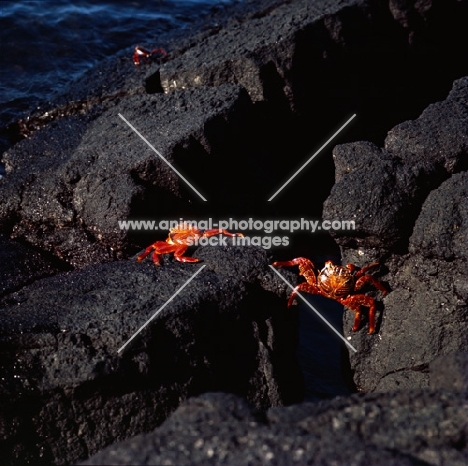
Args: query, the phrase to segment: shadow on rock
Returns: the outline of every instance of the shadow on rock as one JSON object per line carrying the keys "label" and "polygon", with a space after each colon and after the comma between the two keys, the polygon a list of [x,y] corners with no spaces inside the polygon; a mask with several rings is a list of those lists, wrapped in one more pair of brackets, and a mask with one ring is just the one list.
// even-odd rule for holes
{"label": "shadow on rock", "polygon": [[[297,320],[284,309],[285,289],[267,266],[267,254],[262,248],[225,247],[200,249],[201,264],[181,264],[170,260],[158,268],[151,262],[123,261],[99,265],[41,280],[5,297],[1,303],[0,346],[2,373],[11,375],[2,384],[1,409],[6,435],[3,440],[2,454],[6,463],[32,461],[36,464],[66,464],[89,455],[115,440],[150,430],[159,424],[187,397],[208,391],[229,391],[245,397],[259,409],[300,401],[302,394],[302,382],[294,352],[297,336]],[[117,352],[202,265],[207,267],[121,352]]]}

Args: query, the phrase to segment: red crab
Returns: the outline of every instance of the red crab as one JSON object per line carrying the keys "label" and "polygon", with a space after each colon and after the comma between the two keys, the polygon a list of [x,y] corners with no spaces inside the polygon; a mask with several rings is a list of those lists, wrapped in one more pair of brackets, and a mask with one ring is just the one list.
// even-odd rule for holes
{"label": "red crab", "polygon": [[159,53],[165,57],[169,56],[168,55],[166,51],[162,48],[154,49],[151,51],[149,51],[140,46],[136,46],[134,51],[133,58],[134,63],[136,66],[140,65],[140,64],[142,60],[147,61],[155,54]]}
{"label": "red crab", "polygon": [[164,241],[157,241],[146,248],[144,252],[140,254],[136,259],[140,262],[152,253],[152,259],[155,265],[160,265],[159,255],[165,254],[174,253],[174,257],[177,261],[184,262],[200,262],[199,258],[188,257],[183,255],[190,245],[194,244],[198,240],[202,238],[208,238],[219,234],[223,234],[230,237],[237,236],[245,236],[240,233],[233,234],[224,229],[212,229],[203,231],[189,224],[181,223],[176,227],[170,229],[168,238]]}
{"label": "red crab", "polygon": [[372,297],[361,294],[353,294],[360,290],[365,284],[369,283],[379,290],[385,295],[387,291],[383,285],[372,276],[365,274],[368,270],[380,264],[377,263],[372,264],[358,270],[356,266],[352,264],[342,266],[333,264],[332,261],[327,261],[323,269],[317,274],[314,264],[308,259],[303,257],[299,257],[286,262],[276,262],[271,265],[279,268],[298,265],[300,274],[306,278],[306,282],[299,284],[293,291],[288,302],[288,307],[291,306],[298,292],[301,291],[312,294],[317,294],[337,301],[351,310],[356,313],[352,332],[359,330],[361,319],[361,306],[369,308],[369,328],[368,333],[371,334],[375,332],[375,302]]}

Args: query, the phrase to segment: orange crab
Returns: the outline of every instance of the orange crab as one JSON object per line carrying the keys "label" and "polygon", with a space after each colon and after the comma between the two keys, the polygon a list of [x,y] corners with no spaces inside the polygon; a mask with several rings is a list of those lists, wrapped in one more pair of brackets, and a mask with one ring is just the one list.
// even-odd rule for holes
{"label": "orange crab", "polygon": [[352,331],[355,332],[359,329],[361,321],[361,307],[367,307],[369,310],[369,328],[368,333],[371,334],[375,332],[375,301],[372,297],[362,294],[352,294],[363,288],[365,284],[369,283],[386,295],[387,291],[383,285],[372,276],[365,274],[368,270],[380,264],[377,263],[372,264],[358,270],[356,266],[352,264],[342,266],[333,264],[332,261],[327,261],[323,269],[318,274],[313,263],[308,258],[300,257],[289,261],[279,262],[274,262],[272,265],[279,268],[299,265],[299,274],[305,277],[306,281],[298,285],[293,291],[288,302],[288,308],[292,305],[294,299],[299,291],[303,291],[307,293],[320,295],[334,300],[356,313]]}
{"label": "orange crab", "polygon": [[157,241],[146,248],[136,259],[140,262],[152,253],[152,259],[155,265],[160,265],[160,261],[159,256],[165,254],[174,253],[174,258],[180,262],[200,262],[199,258],[188,257],[183,255],[189,247],[202,238],[208,238],[219,234],[223,234],[230,237],[239,236],[243,237],[244,235],[240,233],[231,233],[224,229],[212,229],[203,231],[190,224],[182,223],[176,227],[170,229],[168,238],[164,241]]}
{"label": "orange crab", "polygon": [[162,48],[154,49],[150,51],[145,49],[144,48],[140,46],[136,46],[134,51],[133,58],[133,59],[135,66],[139,66],[142,61],[143,61],[147,62],[152,56],[156,54],[160,54],[164,57],[168,56],[167,52]]}

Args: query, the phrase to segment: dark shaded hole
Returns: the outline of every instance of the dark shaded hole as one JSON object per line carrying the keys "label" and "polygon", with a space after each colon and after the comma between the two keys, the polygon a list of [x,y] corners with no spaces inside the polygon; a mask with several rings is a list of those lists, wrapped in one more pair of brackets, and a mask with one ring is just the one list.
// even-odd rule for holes
{"label": "dark shaded hole", "polygon": [[145,87],[147,94],[163,93],[164,91],[162,87],[160,78],[160,74],[159,69],[157,72],[149,76],[145,81]]}
{"label": "dark shaded hole", "polygon": [[[348,349],[345,348],[345,344],[317,314],[301,301],[298,307],[299,319],[299,337],[298,356],[304,378],[305,386],[304,401],[311,401],[348,395],[357,390],[352,383],[352,376],[350,372],[349,357],[342,358],[344,354],[348,355]],[[343,305],[318,295],[306,295],[309,303],[336,329],[339,334],[343,335]]]}

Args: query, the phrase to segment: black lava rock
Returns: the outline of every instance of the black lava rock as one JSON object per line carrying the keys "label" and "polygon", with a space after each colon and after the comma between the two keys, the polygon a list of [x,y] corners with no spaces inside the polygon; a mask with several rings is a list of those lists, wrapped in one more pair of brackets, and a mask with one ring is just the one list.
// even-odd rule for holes
{"label": "black lava rock", "polygon": [[[468,318],[468,216],[467,212],[468,92],[466,34],[467,3],[359,0],[287,1],[247,2],[246,10],[191,37],[171,44],[169,59],[135,68],[129,51],[123,51],[84,75],[46,112],[17,123],[24,139],[1,156],[7,168],[0,181],[0,260],[0,463],[5,464],[69,464],[89,458],[85,464],[354,464],[359,465],[466,464],[466,365]],[[332,232],[344,260],[362,266],[379,260],[375,275],[391,291],[385,298],[369,289],[363,290],[377,299],[378,322],[376,335],[368,335],[366,321],[357,333],[350,332],[354,315],[345,310],[343,335],[358,350],[348,354],[345,347],[323,345],[322,351],[308,358],[307,336],[326,337],[302,309],[285,308],[290,291],[268,266],[273,259],[263,248],[232,246],[198,248],[199,264],[181,264],[166,255],[159,269],[149,260],[139,264],[132,255],[154,241],[167,239],[167,231],[141,233],[119,228],[119,221],[241,216],[247,214],[265,218],[319,217],[322,207],[324,220],[355,220],[356,230]],[[357,113],[360,124],[335,140],[334,160],[321,153],[276,202],[266,202],[267,195],[294,165],[300,166],[342,117]],[[328,367],[327,350],[336,360],[345,355],[346,374],[336,374]],[[152,321],[148,321],[205,264],[205,268]],[[336,329],[340,329],[342,309],[335,303],[328,304]],[[315,243],[307,236],[306,254],[329,255]],[[304,394],[308,398],[335,396],[332,400],[298,404]],[[281,271],[293,285],[300,281],[295,271]],[[186,177],[177,176],[160,155]],[[124,120],[152,144],[157,154]],[[307,368],[301,377],[298,361]]]}
{"label": "black lava rock", "polygon": [[[386,265],[383,280],[392,291],[380,304],[380,325],[374,338],[359,333],[348,337],[359,351],[350,356],[355,382],[360,389],[381,391],[429,386],[428,366],[438,355],[468,351],[468,316],[467,297],[468,269],[466,263],[468,248],[468,219],[467,204],[468,190],[468,77],[458,80],[446,100],[429,106],[417,120],[403,123],[389,132],[383,150],[369,143],[356,143],[339,146],[334,151],[337,170],[336,183],[324,205],[324,218],[334,219],[338,216],[355,220],[355,231],[335,232],[335,239],[341,246],[344,261],[361,265],[378,261]],[[345,328],[352,326],[349,312]]]}
{"label": "black lava rock", "polygon": [[376,394],[358,395],[317,403],[307,403],[287,408],[273,408],[263,414],[251,409],[243,400],[228,394],[210,393],[188,400],[161,427],[150,433],[135,437],[110,447],[80,464],[87,465],[113,464],[118,465],[138,464],[209,465],[319,464],[324,465],[342,464],[359,466],[380,465],[389,466],[439,464],[464,465],[468,456],[466,412],[459,405],[467,400],[450,392],[444,393],[425,391],[402,391],[396,394]]}
{"label": "black lava rock", "polygon": [[197,195],[118,115],[121,115],[157,146],[158,153],[185,174],[198,189],[222,182],[224,169],[219,167],[227,161],[213,160],[210,156],[221,132],[227,144],[241,129],[234,120],[240,121],[251,103],[247,95],[239,86],[228,85],[217,88],[189,90],[170,94],[128,96],[117,101],[107,110],[100,108],[99,114],[61,119],[53,129],[48,127],[16,145],[5,157],[7,169],[12,174],[5,177],[0,186],[5,201],[0,207],[0,224],[16,238],[20,238],[65,260],[75,267],[123,257],[122,252],[136,243],[131,240],[129,231],[120,229],[119,222],[133,218],[172,219],[188,213],[190,204]]}
{"label": "black lava rock", "polygon": [[[188,396],[214,390],[229,391],[245,397],[259,409],[300,400],[302,387],[299,366],[290,363],[294,361],[295,315],[284,311],[285,287],[267,266],[267,255],[263,249],[231,246],[206,248],[198,252],[203,261],[198,264],[181,264],[173,261],[157,268],[152,262],[123,261],[89,266],[81,270],[38,281],[4,297],[0,304],[0,365],[3,379],[0,401],[3,431],[2,463],[32,461],[36,464],[66,464],[87,456],[113,441],[152,429],[159,424]],[[170,299],[203,265],[207,266],[179,294]],[[169,305],[153,320],[149,321],[167,301]],[[125,345],[143,327],[142,331]]]}
{"label": "black lava rock", "polygon": [[67,269],[67,264],[56,260],[53,256],[48,255],[41,251],[30,247],[26,245],[15,242],[0,234],[0,297],[8,294],[38,279],[56,274]]}

